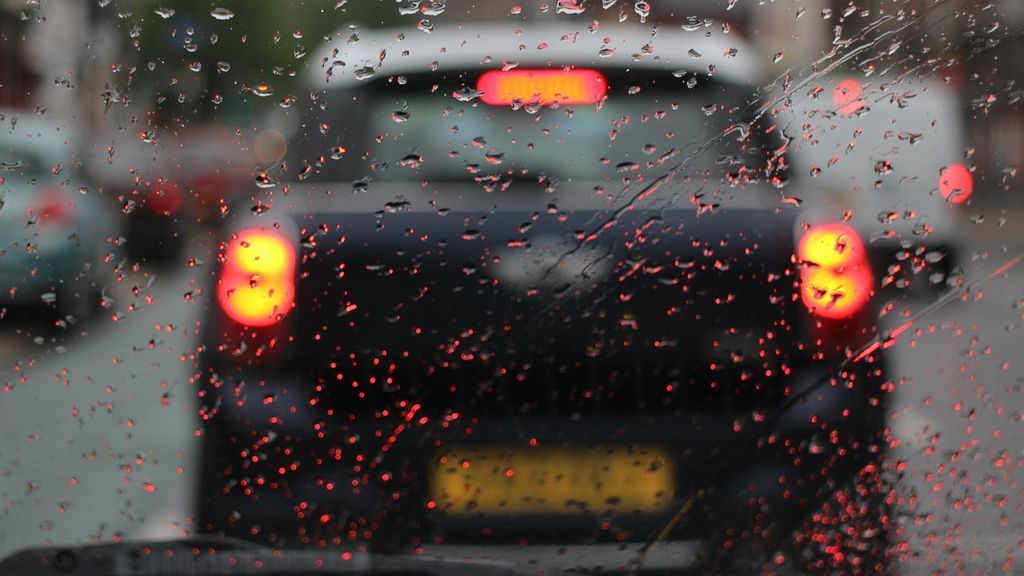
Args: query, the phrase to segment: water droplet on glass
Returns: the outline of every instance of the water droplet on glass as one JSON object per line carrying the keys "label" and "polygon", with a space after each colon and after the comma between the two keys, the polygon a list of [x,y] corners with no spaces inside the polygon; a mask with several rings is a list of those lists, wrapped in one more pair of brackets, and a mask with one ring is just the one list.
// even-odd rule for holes
{"label": "water droplet on glass", "polygon": [[684,22],[681,26],[684,31],[690,32],[695,31],[701,28],[703,24],[700,18],[693,16],[687,16],[684,20]]}
{"label": "water droplet on glass", "polygon": [[574,15],[581,14],[585,9],[585,2],[582,0],[558,0],[556,11],[559,14],[567,14]]}
{"label": "water droplet on glass", "polygon": [[235,16],[234,12],[228,9],[222,7],[218,7],[213,9],[209,14],[215,19],[222,21],[230,20]]}
{"label": "water droplet on glass", "polygon": [[399,163],[401,167],[416,168],[421,166],[424,160],[423,157],[417,154],[409,154],[402,158]]}
{"label": "water droplet on glass", "polygon": [[437,16],[443,14],[446,9],[446,2],[443,0],[432,0],[421,5],[420,10],[425,16]]}
{"label": "water droplet on glass", "polygon": [[354,70],[353,75],[357,80],[365,80],[375,75],[376,69],[370,66],[363,66]]}
{"label": "water droplet on glass", "polygon": [[463,102],[471,101],[483,95],[483,92],[469,87],[463,87],[453,92],[452,95],[456,100]]}
{"label": "water droplet on glass", "polygon": [[634,5],[634,10],[640,18],[640,22],[644,23],[646,19],[650,12],[651,7],[649,3],[642,0],[638,0]]}
{"label": "water droplet on glass", "polygon": [[255,183],[259,188],[263,189],[272,188],[276,186],[277,182],[264,172],[259,172],[255,178]]}

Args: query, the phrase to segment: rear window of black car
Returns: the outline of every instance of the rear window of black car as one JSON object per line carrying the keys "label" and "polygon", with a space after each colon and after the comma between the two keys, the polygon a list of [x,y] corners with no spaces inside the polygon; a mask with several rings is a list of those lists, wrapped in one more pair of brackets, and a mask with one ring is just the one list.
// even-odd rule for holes
{"label": "rear window of black car", "polygon": [[488,104],[477,98],[467,100],[453,95],[476,81],[482,71],[467,72],[454,79],[425,76],[393,77],[352,88],[325,90],[308,112],[297,138],[299,154],[292,157],[299,180],[318,182],[340,181],[373,182],[477,183],[489,190],[504,190],[514,182],[539,182],[546,185],[557,181],[619,184],[645,170],[686,161],[685,175],[714,182],[728,175],[747,181],[763,169],[772,150],[770,136],[750,127],[749,90],[708,79],[690,86],[667,71],[628,75],[608,73],[608,96],[595,104],[544,106]]}

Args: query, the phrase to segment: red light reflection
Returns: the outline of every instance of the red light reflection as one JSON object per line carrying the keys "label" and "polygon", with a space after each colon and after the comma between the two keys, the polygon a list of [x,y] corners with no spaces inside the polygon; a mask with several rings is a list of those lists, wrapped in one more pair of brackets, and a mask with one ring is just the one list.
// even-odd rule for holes
{"label": "red light reflection", "polygon": [[840,113],[846,116],[851,116],[866,106],[865,102],[861,97],[863,89],[862,85],[858,80],[852,79],[848,79],[839,83],[833,91],[832,101]]}
{"label": "red light reflection", "polygon": [[973,192],[973,176],[970,171],[965,165],[959,163],[955,163],[950,165],[941,171],[939,179],[939,190],[944,200],[954,204],[961,204],[967,201],[971,196]]}

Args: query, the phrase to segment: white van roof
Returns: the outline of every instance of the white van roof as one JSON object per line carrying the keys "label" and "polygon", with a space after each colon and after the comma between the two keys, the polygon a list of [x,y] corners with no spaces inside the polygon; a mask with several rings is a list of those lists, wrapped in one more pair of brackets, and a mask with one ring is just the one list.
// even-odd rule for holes
{"label": "white van roof", "polygon": [[[936,189],[940,171],[952,163],[963,162],[965,141],[961,104],[952,89],[937,80],[919,76],[862,78],[838,75],[820,79],[791,97],[787,105],[779,104],[776,120],[785,134],[793,139],[788,150],[789,162],[803,176],[820,169],[815,182],[871,190],[880,179],[887,189]],[[822,88],[816,95],[815,87]]]}
{"label": "white van roof", "polygon": [[[503,61],[516,62],[523,66],[556,67],[562,65],[648,69],[682,70],[689,73],[706,74],[712,65],[715,76],[731,83],[756,85],[761,78],[761,69],[753,48],[737,36],[710,27],[688,32],[678,29],[663,29],[654,34],[653,29],[635,26],[604,26],[593,32],[575,25],[545,23],[521,26],[469,24],[457,26],[437,26],[429,33],[412,28],[356,31],[346,28],[320,48],[310,66],[306,82],[312,88],[348,87],[360,83],[354,71],[367,67],[376,69],[374,76],[501,68]],[[350,36],[358,34],[358,41],[349,44]]]}

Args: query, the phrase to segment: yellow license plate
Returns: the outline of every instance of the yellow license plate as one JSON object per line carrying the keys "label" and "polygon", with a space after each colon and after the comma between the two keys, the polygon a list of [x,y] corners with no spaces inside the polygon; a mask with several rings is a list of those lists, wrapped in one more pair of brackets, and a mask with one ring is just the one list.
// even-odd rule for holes
{"label": "yellow license plate", "polygon": [[672,501],[676,480],[672,459],[659,448],[618,446],[566,448],[524,447],[511,448],[460,448],[450,450],[439,456],[433,472],[432,492],[437,508],[453,515],[480,514],[575,514],[587,512],[597,514],[663,511]]}

